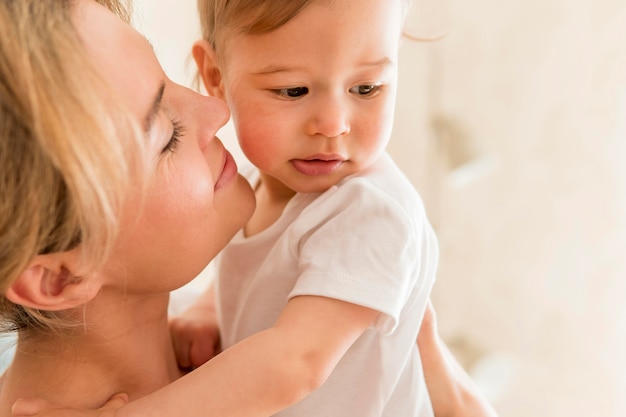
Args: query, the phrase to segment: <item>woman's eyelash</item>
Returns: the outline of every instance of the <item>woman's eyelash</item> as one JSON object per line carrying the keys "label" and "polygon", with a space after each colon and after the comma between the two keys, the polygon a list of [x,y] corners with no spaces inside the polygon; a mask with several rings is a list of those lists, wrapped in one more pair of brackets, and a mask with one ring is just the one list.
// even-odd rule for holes
{"label": "woman's eyelash", "polygon": [[179,139],[182,135],[184,131],[182,124],[176,120],[172,120],[173,131],[170,139],[162,151],[162,154],[168,152],[175,152],[176,148],[179,143]]}

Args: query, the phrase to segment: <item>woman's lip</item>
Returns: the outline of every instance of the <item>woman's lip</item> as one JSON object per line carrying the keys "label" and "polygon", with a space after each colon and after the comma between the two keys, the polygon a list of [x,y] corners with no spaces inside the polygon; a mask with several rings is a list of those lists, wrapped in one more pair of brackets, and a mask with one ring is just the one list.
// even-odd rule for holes
{"label": "woman's lip", "polygon": [[231,180],[237,176],[238,172],[237,166],[235,161],[231,154],[224,148],[224,160],[220,174],[216,182],[214,187],[214,191],[218,190],[226,185],[231,182]]}
{"label": "woman's lip", "polygon": [[316,155],[303,159],[295,159],[291,160],[292,166],[301,174],[309,176],[318,176],[331,174],[335,171],[346,161],[345,158],[340,155],[336,155]]}

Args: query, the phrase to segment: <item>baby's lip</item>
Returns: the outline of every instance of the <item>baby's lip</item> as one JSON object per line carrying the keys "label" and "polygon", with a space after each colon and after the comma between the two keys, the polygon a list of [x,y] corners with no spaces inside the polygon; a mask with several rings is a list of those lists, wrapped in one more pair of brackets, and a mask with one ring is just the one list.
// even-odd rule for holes
{"label": "baby's lip", "polygon": [[339,168],[346,160],[343,156],[335,154],[318,154],[302,159],[293,159],[291,162],[293,167],[301,174],[309,176],[319,176],[331,174]]}
{"label": "baby's lip", "polygon": [[302,159],[300,160],[307,161],[334,161],[343,162],[347,159],[346,158],[339,154],[316,154]]}

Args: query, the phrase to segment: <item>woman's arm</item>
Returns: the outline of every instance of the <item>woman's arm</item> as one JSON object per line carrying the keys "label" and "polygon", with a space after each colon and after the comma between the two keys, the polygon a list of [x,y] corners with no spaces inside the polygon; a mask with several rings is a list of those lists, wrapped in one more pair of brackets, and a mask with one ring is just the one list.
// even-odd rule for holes
{"label": "woman's arm", "polygon": [[439,336],[437,328],[435,311],[429,302],[422,324],[417,342],[420,352],[426,381],[434,411],[435,417],[497,417],[496,412],[478,390],[475,384],[454,357]]}

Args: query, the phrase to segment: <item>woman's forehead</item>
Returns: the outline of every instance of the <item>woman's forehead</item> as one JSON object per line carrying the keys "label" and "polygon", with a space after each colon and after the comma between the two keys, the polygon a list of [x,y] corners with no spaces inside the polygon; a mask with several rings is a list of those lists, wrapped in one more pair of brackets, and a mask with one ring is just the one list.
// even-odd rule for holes
{"label": "woman's forehead", "polygon": [[104,7],[91,0],[78,0],[72,16],[77,31],[83,42],[87,54],[94,63],[95,67],[117,97],[121,99],[141,123],[151,110],[154,96],[163,84],[165,76],[150,44],[145,37]]}

